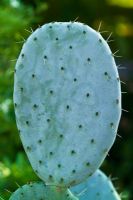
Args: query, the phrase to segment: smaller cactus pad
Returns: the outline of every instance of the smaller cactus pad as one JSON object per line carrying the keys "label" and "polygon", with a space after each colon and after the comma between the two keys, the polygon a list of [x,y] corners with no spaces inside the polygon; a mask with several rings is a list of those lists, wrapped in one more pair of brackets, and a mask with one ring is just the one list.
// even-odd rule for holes
{"label": "smaller cactus pad", "polygon": [[79,199],[80,200],[120,200],[120,198],[111,181],[102,171],[98,170],[92,175],[92,176],[82,183],[78,185],[71,188],[71,190]]}
{"label": "smaller cactus pad", "polygon": [[14,192],[11,196],[9,200],[78,200],[78,198],[73,196],[73,195],[69,190],[64,188],[64,189],[57,187],[50,186],[46,186],[43,182],[37,182],[33,183],[27,184],[21,187]]}

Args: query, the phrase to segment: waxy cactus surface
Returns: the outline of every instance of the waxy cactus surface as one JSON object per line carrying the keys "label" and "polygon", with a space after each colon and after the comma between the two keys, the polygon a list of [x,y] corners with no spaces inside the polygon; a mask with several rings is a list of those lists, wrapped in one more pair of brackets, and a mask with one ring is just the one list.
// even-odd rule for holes
{"label": "waxy cactus surface", "polygon": [[88,26],[78,22],[57,22],[47,24],[34,31],[24,44],[16,64],[15,71],[14,96],[14,101],[17,124],[22,142],[30,162],[34,170],[37,174],[47,185],[70,186],[78,184],[93,174],[103,161],[111,147],[115,139],[120,118],[121,112],[121,100],[120,81],[113,55],[108,45],[99,33]]}

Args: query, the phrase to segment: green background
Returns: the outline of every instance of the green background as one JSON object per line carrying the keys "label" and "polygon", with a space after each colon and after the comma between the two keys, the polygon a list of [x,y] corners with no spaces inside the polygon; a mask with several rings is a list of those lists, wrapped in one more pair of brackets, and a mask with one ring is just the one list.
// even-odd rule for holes
{"label": "green background", "polygon": [[133,100],[133,94],[133,0],[51,0],[47,1],[43,0],[1,0],[0,3],[0,196],[4,199],[8,199],[10,195],[10,191],[13,192],[18,186],[34,180],[38,180],[32,169],[24,152],[18,133],[16,126],[13,104],[12,98],[13,92],[13,81],[15,61],[18,56],[24,40],[29,36],[31,29],[35,30],[40,25],[53,21],[73,21],[78,17],[78,21],[85,23],[97,30],[101,21],[102,21],[101,31],[109,31],[103,33],[103,38],[107,38],[112,31],[113,33],[110,39],[115,41],[109,43],[109,44],[113,52],[120,50],[117,55],[121,55],[121,58],[116,58],[117,65],[121,64],[119,71],[120,77],[122,81],[122,91],[126,91],[128,93],[122,95],[122,101],[123,109],[129,110],[129,113],[123,111],[118,133],[122,138],[118,137],[108,156],[101,167],[104,171],[114,179],[114,184],[125,200],[133,200],[133,127],[133,108],[132,104]]}

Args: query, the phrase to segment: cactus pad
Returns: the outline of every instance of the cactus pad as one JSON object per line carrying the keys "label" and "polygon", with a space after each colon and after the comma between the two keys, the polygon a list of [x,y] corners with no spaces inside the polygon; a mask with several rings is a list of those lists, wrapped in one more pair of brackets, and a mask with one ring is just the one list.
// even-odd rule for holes
{"label": "cactus pad", "polygon": [[47,24],[37,29],[27,40],[23,46],[15,67],[14,100],[16,119],[17,124],[22,142],[30,162],[37,175],[45,182],[50,185],[71,186],[81,182],[88,177],[92,175],[101,164],[115,140],[116,135],[121,113],[121,100],[120,81],[113,55],[107,43],[100,34],[88,26],[78,22],[57,22]]}
{"label": "cactus pad", "polygon": [[120,198],[111,181],[102,171],[98,170],[93,174],[93,175],[84,182],[78,185],[71,188],[71,190],[79,199],[80,200],[120,200]]}
{"label": "cactus pad", "polygon": [[74,197],[72,193],[68,190],[66,189],[62,189],[58,187],[52,186],[47,186],[42,182],[37,182],[33,183],[27,184],[21,187],[14,192],[11,196],[9,200],[78,200],[78,198]]}

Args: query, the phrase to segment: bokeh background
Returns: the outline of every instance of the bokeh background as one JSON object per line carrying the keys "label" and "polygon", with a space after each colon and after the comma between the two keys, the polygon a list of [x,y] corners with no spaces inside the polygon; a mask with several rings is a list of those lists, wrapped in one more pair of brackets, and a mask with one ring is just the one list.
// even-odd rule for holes
{"label": "bokeh background", "polygon": [[13,81],[15,61],[18,56],[24,40],[29,36],[31,29],[35,30],[38,26],[51,21],[73,21],[78,17],[78,21],[85,23],[97,30],[101,21],[102,21],[101,31],[109,31],[107,32],[103,32],[103,36],[106,40],[112,31],[113,32],[110,43],[109,44],[113,52],[119,49],[118,55],[123,56],[116,59],[121,80],[122,90],[124,92],[128,92],[122,94],[122,99],[123,109],[130,111],[128,112],[122,112],[122,116],[118,132],[121,137],[118,136],[116,141],[104,163],[101,167],[107,175],[112,177],[114,181],[114,184],[125,200],[133,200],[133,105],[132,107],[133,101],[133,0],[0,0],[0,197],[5,200],[9,198],[11,192],[18,188],[17,184],[21,185],[34,180],[38,180],[31,167],[25,154],[19,138],[16,126],[12,97],[13,93]]}

